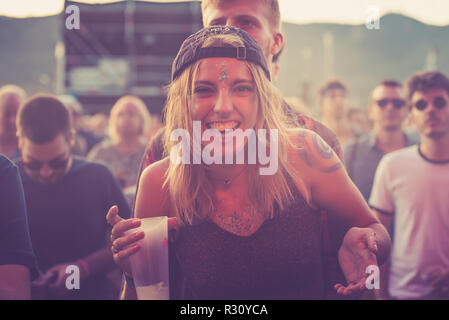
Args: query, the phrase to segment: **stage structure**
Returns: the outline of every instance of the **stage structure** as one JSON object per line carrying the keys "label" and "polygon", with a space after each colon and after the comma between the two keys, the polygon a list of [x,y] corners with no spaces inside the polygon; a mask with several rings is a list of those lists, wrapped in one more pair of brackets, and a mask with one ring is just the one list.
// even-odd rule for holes
{"label": "stage structure", "polygon": [[[57,72],[63,80],[59,90],[74,95],[82,102],[88,113],[103,112],[107,113],[115,101],[124,94],[132,94],[141,97],[147,104],[151,112],[160,114],[166,97],[165,87],[170,80],[171,64],[183,40],[202,27],[200,1],[167,3],[129,0],[105,4],[88,4],[71,1],[66,1],[64,10],[61,14],[62,22],[62,40],[55,52],[62,72]],[[79,29],[68,29],[65,22],[69,15],[65,9],[73,5],[78,7],[80,20]]]}

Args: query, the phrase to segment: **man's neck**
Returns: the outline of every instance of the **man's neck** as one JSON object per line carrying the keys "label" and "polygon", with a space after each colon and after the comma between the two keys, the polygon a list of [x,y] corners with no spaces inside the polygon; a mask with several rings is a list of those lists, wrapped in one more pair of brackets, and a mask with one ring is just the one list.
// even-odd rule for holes
{"label": "man's neck", "polygon": [[429,137],[425,136],[421,136],[421,141],[420,150],[423,155],[428,159],[433,161],[442,162],[449,161],[449,134],[446,134],[445,136],[439,139],[433,139]]}
{"label": "man's neck", "polygon": [[376,139],[376,145],[381,152],[387,153],[403,148],[407,146],[407,142],[406,137],[404,133],[400,127],[396,130],[389,131],[375,128],[374,132]]}

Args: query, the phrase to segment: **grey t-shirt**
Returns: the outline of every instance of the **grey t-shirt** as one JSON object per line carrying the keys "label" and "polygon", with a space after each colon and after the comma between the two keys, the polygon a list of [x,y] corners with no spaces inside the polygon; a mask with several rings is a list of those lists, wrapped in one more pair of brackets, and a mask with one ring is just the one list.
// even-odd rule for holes
{"label": "grey t-shirt", "polygon": [[145,145],[137,152],[133,154],[125,154],[121,152],[109,141],[104,141],[93,148],[87,156],[87,160],[92,161],[99,162],[107,166],[112,172],[119,182],[122,188],[132,186],[136,184],[139,171],[139,166],[145,151]]}
{"label": "grey t-shirt", "polygon": [[[375,135],[371,132],[363,135],[351,142],[345,145],[343,149],[346,168],[349,175],[362,194],[366,201],[368,201],[371,191],[376,170],[377,167],[381,159],[385,154],[377,148]],[[408,147],[419,142],[419,136],[410,132],[406,132],[405,135]]]}

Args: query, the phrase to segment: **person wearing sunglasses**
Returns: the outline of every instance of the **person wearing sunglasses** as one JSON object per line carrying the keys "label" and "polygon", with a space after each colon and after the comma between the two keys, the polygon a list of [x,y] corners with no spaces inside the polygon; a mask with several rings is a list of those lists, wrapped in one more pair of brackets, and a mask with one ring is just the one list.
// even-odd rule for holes
{"label": "person wearing sunglasses", "polygon": [[381,286],[382,293],[397,299],[449,299],[449,149],[449,78],[440,72],[425,72],[412,75],[407,84],[407,100],[411,114],[411,121],[416,127],[420,135],[421,143],[386,155],[380,162],[376,173],[372,192],[369,203],[387,228],[393,223],[394,227],[393,249],[389,266],[381,275],[388,282],[388,286]]}
{"label": "person wearing sunglasses", "polygon": [[368,115],[373,124],[373,128],[371,132],[363,135],[344,146],[344,152],[345,164],[349,175],[366,200],[368,200],[372,186],[375,172],[379,162],[384,155],[388,153],[418,143],[418,137],[411,132],[404,132],[402,126],[409,113],[404,97],[403,88],[402,84],[395,80],[384,80],[376,85],[371,94],[371,102],[368,108]]}
{"label": "person wearing sunglasses", "polygon": [[[18,163],[19,171],[22,179],[28,214],[28,220],[32,244],[35,251],[41,272],[39,276],[32,284],[32,299],[111,299],[111,287],[105,274],[114,268],[112,256],[107,243],[109,229],[104,220],[104,212],[113,204],[120,203],[123,209],[120,214],[129,216],[130,210],[118,184],[110,171],[102,164],[88,162],[72,155],[72,151],[75,133],[70,111],[60,100],[50,95],[39,94],[32,97],[19,108],[17,119],[17,133],[21,159]],[[67,287],[67,280],[74,284],[79,283],[78,289],[74,286]],[[77,272],[68,266],[77,266]]]}

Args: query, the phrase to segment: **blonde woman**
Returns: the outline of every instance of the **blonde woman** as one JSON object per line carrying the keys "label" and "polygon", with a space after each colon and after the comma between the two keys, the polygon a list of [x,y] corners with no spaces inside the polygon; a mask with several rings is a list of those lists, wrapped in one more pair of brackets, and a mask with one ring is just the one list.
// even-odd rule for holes
{"label": "blonde woman", "polygon": [[[122,295],[122,299],[136,299],[128,257],[141,249],[138,241],[144,236],[140,231],[124,236],[125,231],[131,230],[140,224],[140,218],[155,216],[169,216],[169,226],[176,235],[170,245],[170,294],[172,299],[318,299],[326,297],[325,289],[328,284],[323,274],[323,256],[321,252],[320,209],[329,209],[352,226],[346,235],[339,253],[339,260],[349,285],[335,284],[335,290],[341,294],[350,294],[365,289],[366,267],[383,261],[389,253],[389,237],[348,177],[338,157],[320,137],[310,130],[293,128],[294,124],[283,116],[282,98],[270,81],[270,75],[260,47],[245,31],[231,27],[216,26],[203,29],[188,38],[183,44],[173,64],[172,79],[166,106],[166,126],[165,149],[171,156],[151,165],[143,172],[138,191],[134,219],[122,220],[117,214],[117,207],[112,208],[106,218],[113,227],[111,238],[114,259],[124,272],[126,281]],[[213,145],[214,154],[237,156],[241,151],[248,156],[241,164],[218,164],[206,160],[211,141],[203,141],[210,129],[225,139]],[[180,133],[179,128],[189,133],[191,146],[197,144],[188,155],[178,153],[179,140],[173,138],[173,133]],[[240,145],[226,138],[227,130],[238,130],[258,132],[255,140],[248,135]],[[272,164],[262,164],[261,148],[277,162],[276,170],[265,175],[260,174]],[[250,163],[252,145],[256,140],[258,156],[256,163]],[[203,140],[198,149],[198,120]],[[191,164],[200,154],[203,161],[199,164]],[[272,139],[271,132],[276,132],[278,139]]]}
{"label": "blonde woman", "polygon": [[151,117],[145,104],[140,98],[133,96],[124,96],[119,99],[111,109],[109,120],[109,139],[95,146],[89,153],[87,157],[88,160],[101,162],[107,165],[120,182],[123,189],[132,186],[136,184],[139,165],[145,150],[145,146],[147,142],[147,134],[152,125],[153,118]]}

